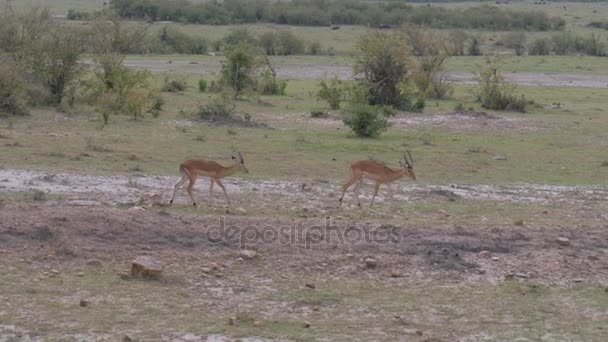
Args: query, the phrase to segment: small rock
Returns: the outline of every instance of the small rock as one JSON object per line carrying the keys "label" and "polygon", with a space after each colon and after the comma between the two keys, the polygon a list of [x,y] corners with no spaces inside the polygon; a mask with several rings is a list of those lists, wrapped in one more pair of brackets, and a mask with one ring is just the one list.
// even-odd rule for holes
{"label": "small rock", "polygon": [[184,341],[201,341],[201,338],[191,333],[189,333],[181,337]]}
{"label": "small rock", "polygon": [[217,263],[213,262],[209,265],[211,269],[211,270],[215,271],[219,270],[220,266]]}
{"label": "small rock", "polygon": [[260,327],[262,324],[262,322],[257,320],[253,322],[253,326],[256,327]]}
{"label": "small rock", "polygon": [[519,278],[525,279],[528,278],[528,275],[524,273],[516,273],[515,276]]}
{"label": "small rock", "polygon": [[54,275],[61,273],[59,271],[55,269],[51,269],[50,273],[51,272],[52,274],[56,274]]}
{"label": "small rock", "polygon": [[203,273],[210,273],[212,271],[211,268],[207,267],[202,267],[201,270]]}
{"label": "small rock", "polygon": [[486,273],[486,270],[482,269],[476,269],[476,273],[482,275]]}
{"label": "small rock", "polygon": [[559,245],[564,246],[569,246],[570,244],[570,242],[568,238],[562,237],[560,237],[556,239],[556,241]]}
{"label": "small rock", "polygon": [[235,209],[235,211],[236,213],[241,215],[245,215],[247,214],[247,210],[241,207],[239,207]]}
{"label": "small rock", "polygon": [[494,261],[498,261],[501,259],[498,257],[492,257],[491,260]]}
{"label": "small rock", "polygon": [[416,332],[415,332],[417,336],[422,336],[423,334],[424,333],[420,330],[416,330]]}
{"label": "small rock", "polygon": [[347,254],[346,255],[347,258],[352,258],[353,256],[354,255],[349,253]]}
{"label": "small rock", "polygon": [[228,324],[231,325],[235,325],[235,323],[237,319],[236,317],[230,317],[228,321]]}
{"label": "small rock", "polygon": [[486,258],[486,259],[491,257],[491,252],[486,250],[481,250],[483,251],[480,251],[478,255],[480,256],[478,257]]}
{"label": "small rock", "polygon": [[254,250],[242,250],[240,253],[240,257],[241,257],[244,259],[249,260],[253,259],[257,257],[257,252]]}
{"label": "small rock", "polygon": [[245,260],[241,257],[238,257],[236,260],[236,262],[242,262]]}
{"label": "small rock", "polygon": [[320,311],[320,308],[317,306],[315,306],[311,309],[316,312]]}
{"label": "small rock", "polygon": [[581,278],[577,278],[572,280],[576,283],[581,283],[585,280]]}
{"label": "small rock", "polygon": [[397,270],[391,270],[390,275],[390,277],[394,278],[398,278],[402,276],[400,272]]}
{"label": "small rock", "polygon": [[306,283],[305,286],[307,288],[314,289],[316,288],[315,284],[311,283]]}
{"label": "small rock", "polygon": [[81,308],[82,307],[87,307],[89,303],[89,302],[83,299],[81,299],[79,304]]}
{"label": "small rock", "polygon": [[130,279],[130,275],[126,273],[120,273],[119,276],[122,280],[128,280]]}
{"label": "small rock", "polygon": [[160,278],[163,269],[163,265],[159,262],[148,256],[139,256],[134,260],[132,261],[131,270],[131,276],[138,277],[150,279],[156,279]]}
{"label": "small rock", "polygon": [[515,276],[515,274],[513,273],[509,273],[505,275],[505,280],[512,280]]}
{"label": "small rock", "polygon": [[367,268],[376,268],[377,266],[377,261],[374,259],[370,257],[368,257],[364,259],[365,264]]}
{"label": "small rock", "polygon": [[311,323],[308,322],[304,322],[303,325],[304,328],[309,328],[311,327]]}
{"label": "small rock", "polygon": [[138,211],[145,211],[145,208],[138,206],[132,206],[134,207],[130,207],[127,211],[133,212]]}
{"label": "small rock", "polygon": [[507,160],[507,157],[503,155],[496,155],[494,158],[494,160],[500,160],[502,161]]}
{"label": "small rock", "polygon": [[86,274],[83,272],[78,272],[77,275],[78,277],[82,277]]}

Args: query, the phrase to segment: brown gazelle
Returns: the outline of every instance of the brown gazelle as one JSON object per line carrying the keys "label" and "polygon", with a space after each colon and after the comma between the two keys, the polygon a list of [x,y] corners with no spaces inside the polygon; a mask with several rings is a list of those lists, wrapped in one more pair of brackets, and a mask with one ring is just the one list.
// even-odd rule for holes
{"label": "brown gazelle", "polygon": [[[341,206],[343,200],[344,194],[349,187],[356,183],[355,193],[357,201],[357,205],[360,206],[359,195],[359,189],[364,179],[368,179],[375,182],[374,193],[371,201],[370,208],[372,207],[380,185],[385,184],[389,187],[389,190],[392,198],[392,191],[389,184],[403,177],[408,176],[415,180],[416,178],[413,168],[413,160],[409,151],[406,150],[407,156],[404,152],[404,160],[399,162],[401,167],[397,169],[393,169],[379,162],[371,160],[361,160],[353,162],[350,167],[351,171],[351,177],[342,187],[343,192],[339,200]],[[409,155],[409,161],[407,157]]]}
{"label": "brown gazelle", "polygon": [[182,176],[179,182],[175,185],[173,195],[169,203],[173,203],[177,190],[183,185],[186,180],[190,180],[186,190],[195,207],[197,205],[192,193],[192,190],[197,177],[210,177],[210,199],[212,202],[213,194],[213,187],[215,183],[222,189],[226,197],[226,201],[229,203],[230,201],[225,188],[220,179],[233,174],[238,171],[248,172],[247,168],[245,167],[244,160],[240,152],[238,152],[239,159],[233,156],[232,158],[236,162],[232,165],[225,167],[216,162],[202,159],[193,159],[185,161],[180,165],[179,170]]}

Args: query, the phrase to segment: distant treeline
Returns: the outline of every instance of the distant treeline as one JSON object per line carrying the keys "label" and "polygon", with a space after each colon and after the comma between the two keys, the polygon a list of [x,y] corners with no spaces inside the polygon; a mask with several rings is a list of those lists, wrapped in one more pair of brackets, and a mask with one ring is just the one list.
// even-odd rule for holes
{"label": "distant treeline", "polygon": [[318,26],[337,25],[370,25],[375,26],[398,25],[406,22],[438,28],[482,29],[489,30],[520,30],[535,31],[560,30],[564,28],[565,22],[562,18],[549,16],[539,11],[516,11],[493,6],[484,5],[459,9],[451,9],[433,6],[413,6],[400,2],[389,1],[372,3],[360,0],[299,0],[285,1],[263,0],[235,0],[211,1],[195,4],[187,0],[111,0],[111,7],[123,18],[157,21],[174,21],[186,23],[209,24],[230,24],[263,22],[281,24]]}

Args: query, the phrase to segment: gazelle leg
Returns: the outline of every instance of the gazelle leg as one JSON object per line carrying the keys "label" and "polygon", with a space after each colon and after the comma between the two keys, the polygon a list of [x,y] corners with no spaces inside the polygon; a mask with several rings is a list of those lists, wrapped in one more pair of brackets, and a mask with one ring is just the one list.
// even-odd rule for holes
{"label": "gazelle leg", "polygon": [[363,182],[363,178],[362,180],[361,178],[355,187],[354,191],[357,204],[358,208],[359,207],[361,206],[360,202],[359,193],[360,188]]}
{"label": "gazelle leg", "polygon": [[373,195],[372,200],[370,205],[370,209],[373,206],[374,200],[376,196],[380,186],[380,183],[376,183],[375,186]]}
{"label": "gazelle leg", "polygon": [[359,180],[361,179],[354,176],[350,176],[352,177],[342,186],[342,189],[343,191],[341,196],[339,199],[340,206],[341,206],[345,192],[347,191],[350,186]]}
{"label": "gazelle leg", "polygon": [[179,182],[175,185],[173,194],[171,199],[169,203],[172,204],[176,195],[176,193],[181,186],[183,185],[187,178],[188,177],[184,174],[182,174],[182,177]]}
{"label": "gazelle leg", "polygon": [[193,203],[193,206],[196,206],[196,202],[193,196],[192,191],[194,184],[196,180],[196,178],[189,178],[189,183],[186,190]]}
{"label": "gazelle leg", "polygon": [[391,202],[392,201],[394,200],[394,193],[392,188],[390,184],[387,184],[388,191]]}
{"label": "gazelle leg", "polygon": [[212,178],[210,178],[209,195],[210,202],[213,202],[213,193],[214,183],[214,179]]}
{"label": "gazelle leg", "polygon": [[225,195],[227,203],[229,204],[230,202],[230,200],[228,196],[225,188],[221,181],[219,179],[215,179],[215,181],[218,185],[223,191]]}

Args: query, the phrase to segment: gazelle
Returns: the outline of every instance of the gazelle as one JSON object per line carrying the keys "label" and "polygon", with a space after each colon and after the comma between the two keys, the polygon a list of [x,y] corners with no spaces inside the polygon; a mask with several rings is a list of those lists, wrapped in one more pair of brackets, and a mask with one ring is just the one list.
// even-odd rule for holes
{"label": "gazelle", "polygon": [[[375,186],[373,196],[371,201],[370,208],[372,207],[380,185],[385,184],[388,186],[392,199],[392,191],[389,184],[408,175],[414,180],[417,180],[413,168],[413,159],[410,152],[406,150],[407,155],[403,155],[404,160],[399,162],[401,167],[397,169],[393,169],[376,161],[370,160],[363,160],[355,161],[350,165],[351,173],[351,177],[342,187],[343,192],[339,200],[341,206],[343,200],[344,194],[349,187],[358,182],[355,189],[355,193],[357,201],[357,205],[361,206],[359,199],[359,189],[364,179],[368,179],[375,182]],[[407,157],[409,155],[409,161]]]}
{"label": "gazelle", "polygon": [[240,152],[238,152],[239,159],[233,156],[231,157],[236,162],[232,165],[225,167],[215,162],[202,159],[193,159],[185,161],[180,165],[179,170],[182,176],[179,182],[175,185],[173,195],[169,203],[173,203],[177,190],[183,185],[186,180],[190,180],[186,190],[193,203],[196,207],[196,202],[191,191],[198,176],[206,177],[204,176],[210,177],[210,196],[211,202],[213,197],[213,187],[215,182],[223,191],[227,202],[231,203],[225,188],[220,179],[233,174],[238,171],[242,171],[248,174],[248,169],[245,167],[244,160]]}

